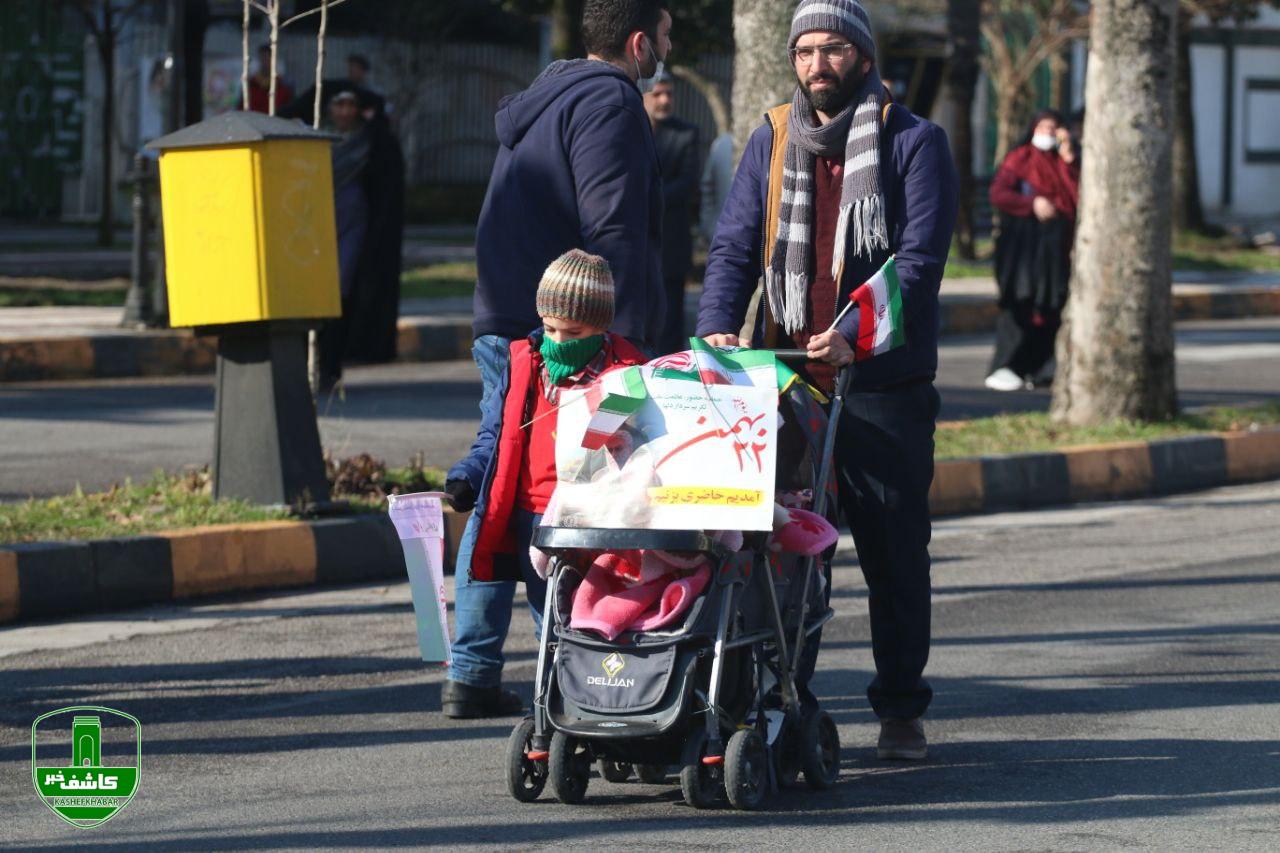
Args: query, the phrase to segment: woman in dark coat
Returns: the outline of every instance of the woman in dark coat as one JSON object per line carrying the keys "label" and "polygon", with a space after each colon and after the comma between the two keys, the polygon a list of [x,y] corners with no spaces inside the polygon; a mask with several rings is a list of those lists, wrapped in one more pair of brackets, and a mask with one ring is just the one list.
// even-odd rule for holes
{"label": "woman in dark coat", "polygon": [[1001,312],[997,324],[995,353],[985,383],[989,389],[1007,391],[1051,383],[1054,371],[1054,345],[1068,291],[1071,252],[1079,193],[1079,158],[1059,112],[1045,109],[1036,115],[1021,143],[1006,156],[990,187],[990,200],[1001,216],[995,247],[995,267]]}
{"label": "woman in dark coat", "polygon": [[[329,388],[340,378],[344,361],[383,362],[395,359],[399,305],[405,174],[402,151],[388,121],[382,97],[343,80],[325,80],[323,114],[329,118],[328,127],[341,137],[334,145],[335,204],[338,222],[343,317],[328,323],[320,335],[322,385]],[[335,127],[334,100],[348,100],[354,95],[356,113],[354,126]],[[295,100],[281,115],[309,120],[314,100],[314,87]]]}

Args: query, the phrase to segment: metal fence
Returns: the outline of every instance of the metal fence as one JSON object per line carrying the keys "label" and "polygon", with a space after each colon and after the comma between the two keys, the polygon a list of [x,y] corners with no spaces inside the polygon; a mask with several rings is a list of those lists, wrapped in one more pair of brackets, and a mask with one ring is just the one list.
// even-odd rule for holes
{"label": "metal fence", "polygon": [[[502,98],[526,88],[543,68],[537,51],[485,44],[424,45],[372,37],[330,36],[326,42],[325,77],[346,77],[346,56],[360,52],[373,60],[372,80],[391,105],[393,118],[406,158],[407,178],[411,185],[479,186],[486,185],[498,147],[493,117]],[[124,173],[132,157],[147,137],[145,77],[157,58],[165,54],[163,26],[140,22],[125,33],[117,50],[115,145],[113,160],[117,177]],[[80,170],[63,185],[63,215],[68,218],[96,217],[102,171],[99,138],[102,80],[92,42],[85,40],[84,128]],[[284,79],[298,94],[311,86],[314,80],[315,38],[311,32],[286,30],[281,36],[278,53]],[[210,28],[205,43],[206,67],[219,65],[234,72],[232,84],[237,85],[241,45],[239,28],[228,24]],[[700,126],[703,145],[708,147],[717,133],[711,110],[695,87],[676,79],[677,115]],[[713,81],[728,104],[732,79],[732,57],[707,55],[692,66],[704,77]],[[118,194],[117,216],[128,218],[126,193]],[[259,30],[250,41],[255,54],[264,37]]]}

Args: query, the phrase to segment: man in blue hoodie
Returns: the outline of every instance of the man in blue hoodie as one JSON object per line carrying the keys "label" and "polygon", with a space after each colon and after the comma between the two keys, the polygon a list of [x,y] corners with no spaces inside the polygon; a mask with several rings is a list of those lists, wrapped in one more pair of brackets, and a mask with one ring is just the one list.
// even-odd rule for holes
{"label": "man in blue hoodie", "polygon": [[616,313],[612,331],[647,349],[655,343],[663,321],[665,302],[661,271],[662,192],[657,155],[640,88],[657,75],[670,47],[671,18],[664,0],[586,0],[581,30],[588,58],[552,62],[526,90],[502,100],[495,118],[499,149],[477,228],[477,283],[474,301],[474,357],[480,369],[486,400],[504,366],[509,341],[523,337],[540,324],[534,303],[538,282],[548,264],[569,249],[578,248],[606,258],[614,275]]}
{"label": "man in blue hoodie", "polygon": [[[661,269],[662,189],[653,132],[639,91],[659,74],[670,47],[671,18],[664,0],[585,0],[581,33],[588,58],[551,63],[527,90],[502,100],[495,121],[500,147],[477,228],[477,284],[474,301],[473,354],[483,382],[481,412],[507,374],[511,341],[523,339],[543,324],[534,304],[538,286],[547,265],[570,249],[580,249],[606,259],[614,280],[614,316],[609,330],[648,350],[655,344],[664,321],[665,301]],[[524,705],[516,694],[497,685],[479,687],[450,680],[442,698],[452,716],[481,717],[519,713]],[[450,490],[450,504],[459,511],[473,508],[475,496]],[[500,648],[507,628],[494,622],[492,643]],[[491,583],[508,583],[516,578],[494,577]],[[483,626],[471,625],[472,635],[483,634]],[[509,618],[511,603],[507,594],[505,612]]]}

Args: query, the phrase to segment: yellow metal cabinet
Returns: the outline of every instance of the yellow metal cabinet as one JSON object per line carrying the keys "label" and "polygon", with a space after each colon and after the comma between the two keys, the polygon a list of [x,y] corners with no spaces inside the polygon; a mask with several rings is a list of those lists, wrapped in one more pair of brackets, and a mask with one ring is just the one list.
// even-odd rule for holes
{"label": "yellow metal cabinet", "polygon": [[331,164],[331,137],[300,124],[251,112],[229,112],[153,141],[149,146],[160,151],[160,177],[170,322],[174,327],[333,317],[341,314]]}

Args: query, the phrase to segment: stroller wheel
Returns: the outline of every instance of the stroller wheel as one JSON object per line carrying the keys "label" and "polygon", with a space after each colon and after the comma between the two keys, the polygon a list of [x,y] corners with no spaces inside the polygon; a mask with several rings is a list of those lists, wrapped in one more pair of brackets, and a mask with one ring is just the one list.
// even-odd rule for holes
{"label": "stroller wheel", "polygon": [[702,809],[714,807],[720,799],[722,790],[717,768],[703,763],[702,759],[706,751],[707,736],[705,729],[700,728],[691,735],[685,747],[685,763],[680,772],[680,782],[682,794],[686,803],[693,808]]}
{"label": "stroller wheel", "polygon": [[756,729],[738,729],[730,739],[727,745],[724,765],[725,789],[730,805],[741,810],[757,809],[762,803],[768,788],[768,752],[762,737]]}
{"label": "stroller wheel", "polygon": [[553,793],[560,802],[567,804],[578,804],[584,800],[589,779],[591,757],[586,743],[557,730],[551,738],[548,763],[548,776]]}
{"label": "stroller wheel", "polygon": [[840,770],[840,744],[838,731],[832,718],[825,711],[815,710],[805,715],[801,728],[803,770],[808,787],[815,790],[824,790],[835,784]]}
{"label": "stroller wheel", "polygon": [[666,782],[668,775],[668,768],[664,765],[639,764],[635,766],[636,774],[641,781],[647,784],[662,784]]}
{"label": "stroller wheel", "polygon": [[534,730],[534,722],[530,719],[525,719],[516,725],[508,739],[507,750],[507,766],[506,770],[508,790],[515,799],[521,802],[532,802],[541,795],[547,780],[547,761],[530,759],[527,754],[530,749]]}
{"label": "stroller wheel", "polygon": [[601,776],[611,783],[620,783],[625,782],[630,778],[632,771],[632,764],[625,762],[618,762],[605,759],[600,759],[597,763]]}

